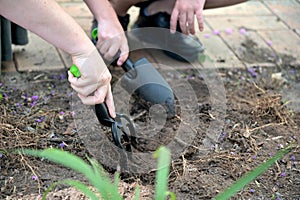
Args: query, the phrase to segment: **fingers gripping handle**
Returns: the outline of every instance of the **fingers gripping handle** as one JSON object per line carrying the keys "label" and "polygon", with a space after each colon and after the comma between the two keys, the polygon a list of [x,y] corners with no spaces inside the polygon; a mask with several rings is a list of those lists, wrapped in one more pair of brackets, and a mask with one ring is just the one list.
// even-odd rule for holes
{"label": "fingers gripping handle", "polygon": [[[127,58],[127,59],[123,64],[121,67],[122,67],[125,72],[127,72],[134,69],[134,64],[131,59]],[[94,28],[91,33],[92,39],[96,41],[98,40],[98,28]],[[120,50],[119,50],[114,57],[113,60],[118,60],[118,58],[119,58],[121,54]]]}
{"label": "fingers gripping handle", "polygon": [[[110,127],[111,127],[114,122],[115,124],[115,120],[111,117],[110,117],[106,103],[100,103],[102,104],[97,104],[95,105],[95,109],[96,115],[100,123],[105,126]],[[78,68],[74,63],[70,68],[70,72],[72,73],[74,77],[80,78],[81,74]]]}

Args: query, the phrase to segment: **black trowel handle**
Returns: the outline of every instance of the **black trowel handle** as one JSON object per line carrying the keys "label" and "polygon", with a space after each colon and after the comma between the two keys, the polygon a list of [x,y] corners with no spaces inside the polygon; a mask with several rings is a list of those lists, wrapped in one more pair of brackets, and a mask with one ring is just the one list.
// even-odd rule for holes
{"label": "black trowel handle", "polygon": [[103,125],[109,127],[111,127],[114,122],[115,124],[115,119],[110,116],[106,103],[102,103],[100,104],[96,104],[95,107],[96,116],[97,116],[99,122]]}
{"label": "black trowel handle", "polygon": [[130,58],[126,58],[128,59],[122,64],[124,65],[121,66],[125,72],[127,72],[133,69],[134,69],[134,64]]}

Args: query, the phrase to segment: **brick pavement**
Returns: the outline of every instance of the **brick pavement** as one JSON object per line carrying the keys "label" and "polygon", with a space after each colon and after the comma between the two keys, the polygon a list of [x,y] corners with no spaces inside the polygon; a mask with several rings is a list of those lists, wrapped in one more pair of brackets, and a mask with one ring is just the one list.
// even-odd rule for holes
{"label": "brick pavement", "polygon": [[[273,63],[254,61],[251,62],[243,60],[241,52],[241,44],[248,38],[257,44],[257,48],[263,48],[270,52],[290,55],[296,58],[295,63],[300,64],[300,0],[252,0],[245,3],[229,7],[207,10],[204,11],[205,25],[205,30],[196,34],[205,47],[205,53],[211,58],[212,62],[215,67],[245,67],[250,65],[273,66]],[[68,67],[71,63],[70,57],[66,54],[44,41],[34,34],[30,32],[30,44],[20,47],[14,47],[15,53],[14,58],[14,62],[8,62],[2,63],[2,72],[15,71],[16,69],[20,71],[45,70],[49,70],[62,69]],[[86,5],[81,0],[56,0],[83,28],[88,33],[91,25],[92,15]],[[177,62],[165,56],[158,51],[152,52],[146,51],[142,51],[134,57],[145,56],[155,62],[178,67],[187,67],[188,65],[184,63]],[[138,12],[137,7],[130,9],[131,25],[137,16]],[[246,30],[243,34],[239,33],[241,28]],[[216,29],[220,33],[217,35],[213,34]]]}

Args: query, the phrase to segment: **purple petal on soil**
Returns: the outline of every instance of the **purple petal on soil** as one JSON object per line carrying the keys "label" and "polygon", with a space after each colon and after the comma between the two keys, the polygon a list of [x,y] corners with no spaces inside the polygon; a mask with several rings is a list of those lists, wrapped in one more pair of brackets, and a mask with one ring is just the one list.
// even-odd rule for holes
{"label": "purple petal on soil", "polygon": [[282,177],[285,177],[287,175],[285,174],[287,173],[284,172],[280,173],[281,178]]}
{"label": "purple petal on soil", "polygon": [[222,132],[221,137],[222,141],[223,140],[226,138],[227,134],[226,132]]}
{"label": "purple petal on soil", "polygon": [[52,96],[54,96],[56,92],[54,91],[56,90],[52,90],[51,93]]}
{"label": "purple petal on soil", "polygon": [[58,80],[59,76],[58,78],[58,75],[53,75],[53,77],[52,75],[53,79]]}
{"label": "purple petal on soil", "polygon": [[250,189],[249,192],[253,194],[255,191],[254,189]]}
{"label": "purple petal on soil", "polygon": [[291,158],[292,161],[295,161],[296,159],[294,155],[292,155]]}
{"label": "purple petal on soil", "polygon": [[272,157],[273,157],[273,153],[269,153],[269,156]]}
{"label": "purple petal on soil", "polygon": [[72,111],[70,112],[72,117],[74,117],[76,115],[75,111]]}
{"label": "purple petal on soil", "polygon": [[64,115],[66,113],[64,111],[60,111],[59,113],[60,115]]}
{"label": "purple petal on soil", "polygon": [[206,33],[205,35],[204,33],[204,37],[207,39],[211,38],[210,37],[210,34]]}
{"label": "purple petal on soil", "polygon": [[255,155],[251,157],[254,159],[256,159],[258,157]]}
{"label": "purple petal on soil", "polygon": [[18,107],[22,106],[22,103],[16,103],[15,106]]}
{"label": "purple petal on soil", "polygon": [[266,45],[271,46],[272,45],[272,41],[269,40],[265,42],[268,44]]}
{"label": "purple petal on soil", "polygon": [[62,148],[65,147],[65,143],[63,142],[58,145]]}
{"label": "purple petal on soil", "polygon": [[276,56],[276,55],[273,51],[271,54],[271,57],[275,58]]}
{"label": "purple petal on soil", "polygon": [[66,75],[64,74],[60,74],[60,79],[62,80],[66,79]]}
{"label": "purple petal on soil", "polygon": [[30,103],[31,108],[32,107],[36,105],[37,103],[38,102],[34,101]]}
{"label": "purple petal on soil", "polygon": [[248,71],[252,76],[252,77],[256,78],[257,76],[257,74],[254,68],[249,68],[247,69]]}
{"label": "purple petal on soil", "polygon": [[3,85],[0,81],[0,87]]}
{"label": "purple petal on soil", "polygon": [[293,70],[290,70],[290,72],[292,75],[295,74],[295,70],[291,69]]}
{"label": "purple petal on soil", "polygon": [[198,77],[199,79],[203,80],[203,77],[199,72]]}
{"label": "purple petal on soil", "polygon": [[194,77],[190,75],[189,75],[185,78],[188,80],[192,80],[196,77]]}
{"label": "purple petal on soil", "polygon": [[220,33],[220,31],[215,29],[214,31],[213,29],[213,34],[215,35],[219,35]]}
{"label": "purple petal on soil", "polygon": [[32,180],[36,180],[34,181],[38,180],[38,177],[34,175],[32,176]]}
{"label": "purple petal on soil", "polygon": [[68,94],[68,97],[74,96],[72,95],[75,93],[71,92]]}
{"label": "purple petal on soil", "polygon": [[36,119],[36,122],[40,123],[44,121],[43,120],[42,118],[38,118],[40,119]]}
{"label": "purple petal on soil", "polygon": [[229,35],[231,35],[233,32],[234,31],[230,28],[228,28],[224,31]]}
{"label": "purple petal on soil", "polygon": [[2,93],[3,97],[8,97],[7,93],[3,93],[3,95]]}
{"label": "purple petal on soil", "polygon": [[3,156],[2,152],[1,154],[0,152],[0,158],[4,157]]}
{"label": "purple petal on soil", "polygon": [[246,29],[242,28],[239,30],[240,34],[245,35],[247,33]]}
{"label": "purple petal on soil", "polygon": [[35,95],[30,98],[34,101],[37,101],[39,98],[39,96]]}

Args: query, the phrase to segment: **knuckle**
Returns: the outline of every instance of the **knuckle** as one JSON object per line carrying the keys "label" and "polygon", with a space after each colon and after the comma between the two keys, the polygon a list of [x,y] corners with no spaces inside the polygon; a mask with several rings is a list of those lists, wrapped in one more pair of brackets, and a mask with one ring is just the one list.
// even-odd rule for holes
{"label": "knuckle", "polygon": [[104,83],[109,83],[110,82],[112,78],[111,74],[107,71],[103,73],[101,77],[101,82]]}

